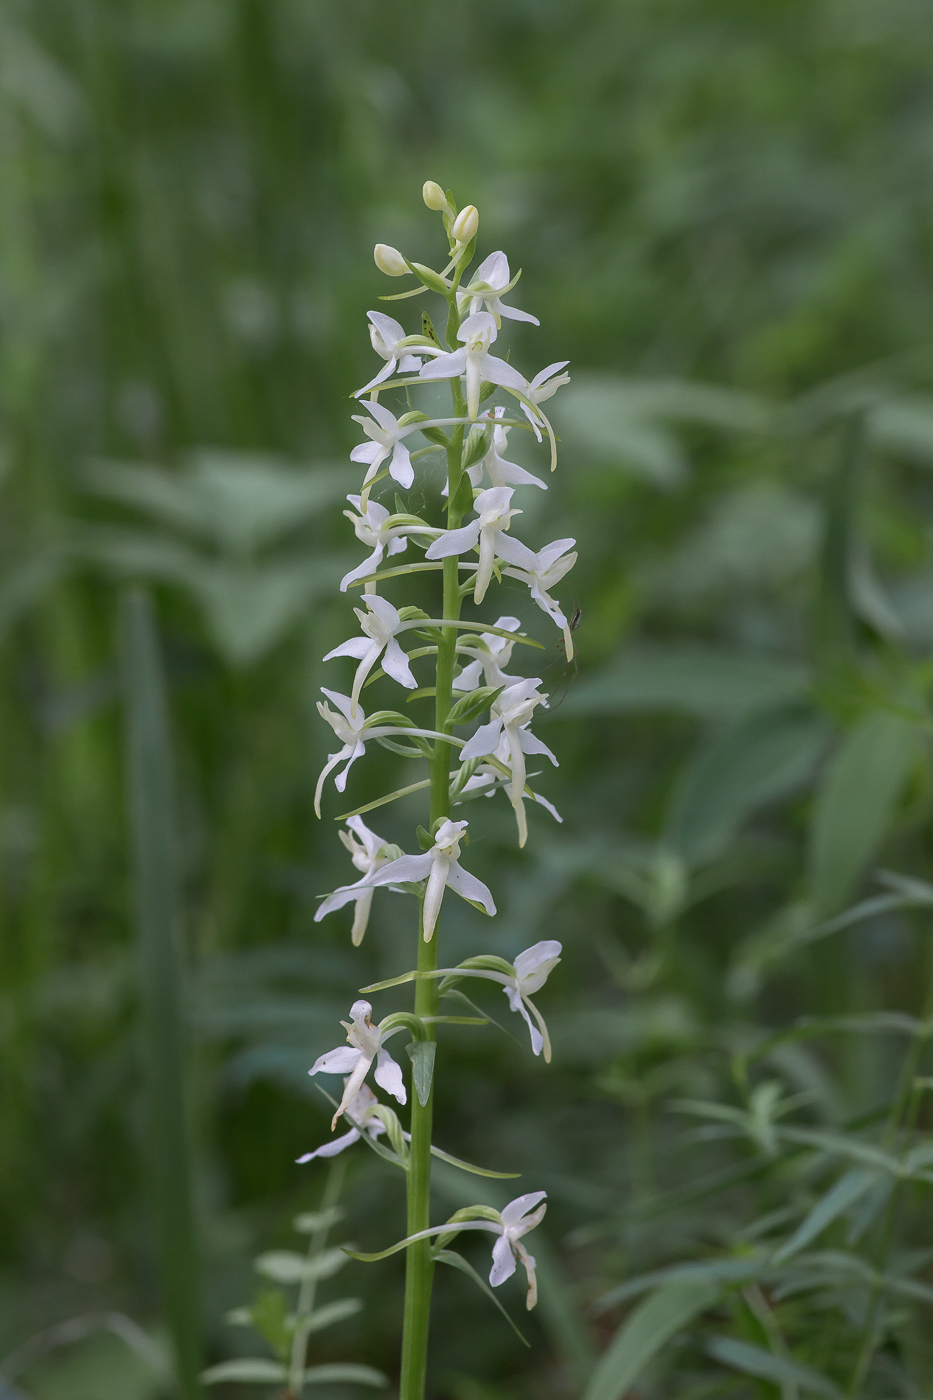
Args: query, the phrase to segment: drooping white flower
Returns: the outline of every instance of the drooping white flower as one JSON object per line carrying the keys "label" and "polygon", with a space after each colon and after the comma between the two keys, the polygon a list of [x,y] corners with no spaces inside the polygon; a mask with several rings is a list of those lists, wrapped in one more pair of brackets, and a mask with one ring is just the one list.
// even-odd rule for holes
{"label": "drooping white flower", "polygon": [[[508,792],[513,782],[509,763],[510,756],[505,735],[503,735],[494,754],[490,756],[490,761],[480,764],[466,780],[455,787],[454,805],[477,796],[492,797],[499,789]],[[541,794],[533,790],[526,782],[523,796],[542,807],[561,825],[564,819],[553,804]],[[527,832],[527,821],[523,804],[515,811],[519,840],[523,843],[523,832]]]}
{"label": "drooping white flower", "polygon": [[565,614],[549,592],[572,568],[577,558],[577,551],[569,552],[576,541],[571,537],[553,542],[536,553],[518,540],[503,536],[497,544],[497,553],[510,566],[504,569],[505,574],[526,584],[534,601],[563,632],[565,649],[568,660],[573,656],[572,634]]}
{"label": "drooping white flower", "polygon": [[426,559],[435,560],[454,555],[460,555],[476,547],[479,551],[479,561],[474,589],[474,602],[481,603],[492,576],[501,533],[508,530],[512,517],[522,512],[509,507],[514,490],[504,487],[496,487],[480,492],[474,503],[476,519],[466,526],[453,530],[444,531],[431,543],[426,552]]}
{"label": "drooping white flower", "polygon": [[354,1098],[345,1110],[345,1116],[354,1125],[347,1133],[296,1159],[297,1164],[305,1164],[317,1158],[329,1158],[337,1155],[359,1140],[364,1133],[373,1140],[386,1132],[385,1124],[372,1112],[378,1105],[378,1099],[364,1082],[359,1088]]}
{"label": "drooping white flower", "polygon": [[[495,634],[486,632],[464,636],[457,644],[457,653],[473,655],[475,659],[467,664],[453,680],[453,690],[458,693],[467,693],[473,691],[481,684],[496,688],[514,683],[519,677],[507,675],[501,668],[510,662],[515,642]],[[497,619],[495,626],[503,631],[516,632],[520,626],[519,618],[504,616]]]}
{"label": "drooping white flower", "polygon": [[509,263],[504,252],[498,251],[489,255],[473,273],[470,283],[458,291],[458,306],[462,315],[468,304],[470,313],[487,311],[495,318],[496,327],[500,326],[502,317],[529,322],[537,326],[541,324],[535,317],[516,308],[504,305],[501,298],[513,288],[520,274],[510,280]]}
{"label": "drooping white flower", "polygon": [[325,655],[323,661],[339,657],[352,657],[359,660],[351,691],[351,704],[356,707],[364,683],[380,656],[385,673],[407,689],[417,689],[417,681],[411,671],[408,657],[397,641],[396,634],[403,625],[401,616],[396,608],[387,600],[376,594],[363,594],[362,599],[368,606],[368,610],[353,608],[365,636],[346,641]]}
{"label": "drooping white flower", "polygon": [[496,914],[496,906],[489,888],[459,865],[460,843],[469,822],[453,822],[448,819],[443,821],[436,834],[434,844],[429,851],[420,855],[405,855],[387,864],[368,878],[373,886],[427,881],[423,904],[422,925],[424,941],[430,941],[436,926],[445,890],[448,886],[465,899],[481,906],[489,916]]}
{"label": "drooping white flower", "polygon": [[493,1262],[489,1277],[490,1286],[497,1287],[515,1273],[517,1258],[523,1264],[527,1279],[526,1308],[531,1311],[537,1301],[536,1261],[521,1242],[521,1238],[540,1223],[547,1210],[543,1203],[547,1193],[543,1191],[524,1194],[507,1204],[500,1212],[499,1238],[495,1241],[492,1252]]}
{"label": "drooping white flower", "polygon": [[478,414],[482,383],[492,383],[524,391],[527,385],[522,375],[507,362],[489,353],[489,347],[496,338],[497,329],[494,317],[489,312],[478,312],[464,319],[458,331],[458,338],[463,344],[459,350],[437,355],[420,368],[420,377],[427,379],[448,379],[465,376],[469,419],[475,419]]}
{"label": "drooping white flower", "polygon": [[340,584],[340,590],[345,591],[353,583],[368,576],[381,565],[383,559],[405,551],[411,527],[403,525],[389,526],[390,514],[385,507],[369,499],[364,508],[361,503],[361,496],[350,495],[346,498],[355,507],[356,513],[346,511],[342,512],[351,522],[360,541],[372,550],[372,554],[359,566],[345,575]]}
{"label": "drooping white flower", "polygon": [[[434,975],[448,977],[473,977],[493,981],[502,985],[512,1010],[522,1016],[529,1029],[533,1053],[537,1056],[543,1051],[545,1060],[549,1062],[551,1058],[550,1040],[544,1020],[531,998],[545,983],[550,973],[560,960],[563,945],[555,940],[544,940],[519,953],[512,964],[497,956],[481,956],[469,959],[456,968],[439,969]],[[529,1010],[538,1024],[533,1024]]]}
{"label": "drooping white flower", "polygon": [[[478,487],[481,483],[485,472],[492,487],[513,487],[523,485],[532,485],[547,491],[547,484],[517,464],[505,460],[502,455],[507,449],[508,428],[499,424],[495,427],[490,448],[483,460],[468,469],[468,474],[474,487]],[[489,416],[494,421],[504,413],[503,406],[497,406]]]}
{"label": "drooping white flower", "polygon": [[384,461],[389,458],[389,474],[405,489],[410,488],[415,478],[409,451],[402,440],[404,436],[419,429],[421,424],[417,422],[401,425],[395,415],[387,408],[375,401],[371,401],[366,405],[371,416],[352,415],[354,421],[360,424],[364,432],[372,441],[356,446],[350,453],[351,460],[358,463],[366,463],[368,467],[364,481],[364,487],[375,477]]}
{"label": "drooping white flower", "polygon": [[351,1106],[374,1061],[376,1065],[374,1077],[376,1082],[403,1105],[408,1101],[401,1068],[384,1048],[384,1042],[402,1027],[395,1027],[385,1033],[371,1022],[372,1005],[364,1000],[358,1000],[350,1007],[351,1022],[341,1022],[347,1032],[347,1045],[338,1047],[320,1056],[309,1071],[310,1076],[319,1073],[348,1075],[341,1100],[332,1120],[332,1131],[338,1119]]}
{"label": "drooping white flower", "polygon": [[[559,388],[570,381],[570,375],[566,373],[558,374],[570,361],[553,362],[539,373],[524,387],[524,396],[534,407],[553,396]],[[526,403],[521,402],[522,410],[534,430],[537,441],[541,441],[540,424],[541,420]]]}
{"label": "drooping white flower", "polygon": [[369,311],[367,315],[370,323],[369,329],[371,342],[374,350],[386,363],[375,377],[355,393],[354,397],[359,397],[391,377],[394,372],[405,373],[417,372],[421,363],[417,356],[426,353],[428,346],[422,337],[409,337],[400,323],[393,318],[381,312]]}
{"label": "drooping white flower", "polygon": [[385,841],[367,827],[359,815],[347,819],[348,832],[341,830],[338,835],[349,852],[354,865],[362,874],[362,879],[350,885],[340,887],[323,899],[314,916],[314,921],[319,922],[328,914],[355,900],[356,906],[351,935],[353,946],[359,946],[366,932],[375,887],[366,882],[367,877],[400,854],[397,847]]}
{"label": "drooping white flower", "polygon": [[347,760],[343,771],[334,778],[335,786],[340,793],[345,790],[348,774],[353,764],[365,751],[365,745],[369,740],[392,735],[433,737],[433,731],[375,722],[367,718],[361,706],[355,705],[350,697],[321,687],[322,693],[338,707],[333,711],[326,703],[318,701],[317,708],[320,715],[331,727],[342,744],[341,749],[330,755],[319,776],[315,790],[314,807],[316,815],[320,817],[320,801],[326,776],[343,760]]}
{"label": "drooping white flower", "polygon": [[528,726],[535,708],[546,703],[547,697],[540,692],[541,679],[530,678],[508,686],[491,706],[489,723],[481,726],[460,751],[461,763],[495,753],[501,742],[507,753],[510,772],[509,795],[519,823],[519,843],[523,846],[527,837],[527,825],[524,819],[523,794],[526,782],[525,754],[542,754],[556,766],[558,761],[546,744],[531,733]]}

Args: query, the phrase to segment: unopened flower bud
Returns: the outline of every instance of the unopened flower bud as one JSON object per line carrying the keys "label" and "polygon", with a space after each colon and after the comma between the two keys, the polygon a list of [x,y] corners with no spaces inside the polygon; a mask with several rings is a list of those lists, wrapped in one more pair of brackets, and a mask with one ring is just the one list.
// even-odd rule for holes
{"label": "unopened flower bud", "polygon": [[469,243],[475,237],[478,227],[479,215],[475,206],[469,205],[460,211],[452,226],[452,236],[461,244]]}
{"label": "unopened flower bud", "polygon": [[427,180],[423,186],[423,199],[426,206],[430,209],[438,211],[445,211],[449,209],[447,198],[441,187],[434,180]]}
{"label": "unopened flower bud", "polygon": [[401,253],[392,246],[379,243],[375,245],[373,257],[377,268],[387,275],[395,277],[407,274],[410,270]]}

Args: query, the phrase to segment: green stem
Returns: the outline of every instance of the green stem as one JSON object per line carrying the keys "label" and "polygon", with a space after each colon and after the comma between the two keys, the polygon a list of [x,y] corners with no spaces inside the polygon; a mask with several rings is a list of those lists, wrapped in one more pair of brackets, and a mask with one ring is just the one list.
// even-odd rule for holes
{"label": "green stem", "polygon": [[[887,1269],[905,1183],[900,1178],[894,1185],[883,1219],[876,1259],[876,1279],[873,1285],[862,1331],[862,1338],[848,1394],[855,1400],[860,1395],[878,1345],[881,1308],[884,1298],[884,1289],[880,1277]],[[882,1147],[889,1152],[894,1150],[898,1137],[905,1132],[909,1134],[915,1128],[919,1105],[914,1082],[927,1039],[926,1035],[914,1037],[906,1053],[882,1141]],[[925,1024],[933,1014],[933,979],[930,979],[921,1017]]]}
{"label": "green stem", "polygon": [[[303,1393],[309,1331],[308,1322],[314,1309],[318,1277],[310,1272],[301,1282],[296,1309],[296,1322],[290,1359],[288,1387],[286,1392],[287,1400],[300,1400]],[[324,1250],[330,1228],[328,1221],[329,1213],[338,1202],[347,1166],[341,1158],[332,1163],[318,1212],[323,1222],[311,1233],[307,1257],[309,1262],[317,1258]]]}
{"label": "green stem", "polygon": [[[400,1389],[400,1400],[423,1400],[425,1390],[433,1266],[430,1241],[425,1239],[408,1246]],[[431,1141],[433,1112],[433,1087],[424,1107],[412,1093],[407,1225],[409,1235],[430,1228]],[[435,728],[438,733],[451,733],[449,717],[456,652],[457,628],[443,627],[437,651]],[[430,823],[450,816],[449,778],[451,745],[436,741],[430,767]],[[452,432],[448,446],[448,486],[447,529],[459,527],[462,513],[456,507],[462,471],[463,427]],[[443,620],[449,622],[459,621],[460,603],[458,559],[454,557],[443,560]],[[414,1013],[426,1021],[429,1036],[434,1037],[434,1023],[426,1019],[437,1015],[439,993],[436,979],[428,977],[416,981]],[[421,972],[433,972],[438,968],[438,931],[429,943],[421,938],[421,911],[419,907],[417,968]],[[447,332],[448,344],[455,338],[459,320],[455,297],[451,295]],[[463,417],[466,409],[458,380],[451,383],[454,414]]]}

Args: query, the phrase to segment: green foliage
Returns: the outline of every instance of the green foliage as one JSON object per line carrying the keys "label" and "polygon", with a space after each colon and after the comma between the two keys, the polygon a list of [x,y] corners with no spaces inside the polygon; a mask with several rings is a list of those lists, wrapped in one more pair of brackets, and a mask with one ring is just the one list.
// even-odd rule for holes
{"label": "green foliage", "polygon": [[[933,1386],[926,1336],[933,1284],[926,1239],[930,1175],[930,907],[933,375],[929,328],[929,22],[922,6],[854,0],[589,0],[456,3],[86,3],[6,6],[0,22],[0,409],[2,736],[0,795],[0,1337],[6,1382],[41,1400],[157,1395],[159,1368],[53,1326],[118,1314],[157,1328],[149,1138],[143,1130],[117,641],[118,594],[127,581],[153,590],[170,704],[191,1073],[205,1342],[218,1390],[261,1363],[268,1393],[282,1388],[289,1298],[320,1274],[290,1244],[289,1219],[318,1207],[323,1166],[293,1160],[327,1138],[331,1110],[306,1075],[358,988],[404,971],[403,901],[378,891],[379,937],[351,950],[346,917],[313,924],[316,896],[353,874],[312,818],[311,793],[326,741],[306,721],[321,684],[338,689],[339,664],[312,661],[347,635],[333,585],[349,565],[339,511],[354,483],[350,391],[375,371],[359,332],[370,306],[420,327],[421,303],[379,303],[386,284],[366,262],[376,237],[427,258],[429,226],[409,214],[426,174],[478,205],[488,246],[521,250],[520,305],[541,318],[542,363],[568,352],[572,379],[551,401],[562,452],[547,508],[581,553],[562,600],[583,611],[569,667],[545,618],[511,594],[539,658],[562,767],[547,785],[565,824],[528,803],[532,839],[520,855],[507,805],[491,798],[498,835],[470,847],[479,875],[505,892],[498,956],[560,937],[565,958],[545,990],[553,1070],[502,1050],[502,993],[481,987],[474,1027],[451,1027],[435,1130],[446,1160],[505,1163],[549,1190],[549,1217],[534,1239],[542,1292],[524,1348],[460,1265],[442,1271],[436,1302],[438,1400],[562,1400],[566,1395],[926,1396]],[[383,1276],[354,1263],[351,1290],[312,1309],[306,1384],[338,1395],[393,1366],[401,1290],[390,1260]],[[398,1165],[358,1143],[345,1154],[356,1245],[372,1249],[404,1236]],[[344,806],[367,813],[376,794],[409,783],[410,764],[388,748],[351,775]],[[248,1293],[254,1256],[292,1281],[260,1275],[257,1357],[235,1357],[223,1316]],[[450,928],[451,966],[488,930],[465,905]],[[437,1194],[454,1209],[483,1181],[450,1168]],[[405,795],[366,818],[391,842]],[[438,572],[424,571],[424,615],[436,614]],[[489,1258],[474,1241],[463,1259],[484,1282]],[[380,676],[366,709],[401,703]],[[514,1316],[521,1294],[506,1284],[495,1297]],[[160,1018],[167,1056],[183,1039]]]}

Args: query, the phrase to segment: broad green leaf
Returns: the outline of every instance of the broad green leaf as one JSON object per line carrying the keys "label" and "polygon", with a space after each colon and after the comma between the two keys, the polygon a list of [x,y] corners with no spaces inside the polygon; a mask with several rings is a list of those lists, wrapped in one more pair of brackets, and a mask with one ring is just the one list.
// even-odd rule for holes
{"label": "broad green leaf", "polygon": [[809,863],[812,895],[819,912],[832,914],[844,904],[883,839],[920,749],[921,733],[917,726],[900,715],[878,710],[864,716],[845,739],[826,770],[816,798],[811,822]]}
{"label": "broad green leaf", "polygon": [[345,1217],[346,1213],[343,1207],[335,1206],[325,1210],[302,1213],[295,1217],[292,1223],[295,1230],[300,1233],[309,1234],[328,1229]]}
{"label": "broad green leaf", "polygon": [[319,1331],[357,1314],[365,1306],[361,1298],[346,1298],[329,1303],[311,1313],[304,1321],[304,1327],[309,1333]]}
{"label": "broad green leaf", "polygon": [[816,714],[798,711],[755,714],[702,742],[682,774],[673,797],[668,822],[666,842],[690,863],[704,862],[719,854],[750,815],[765,804],[785,796],[799,786],[812,770],[828,737],[828,726]]}
{"label": "broad green leaf", "polygon": [[493,1303],[520,1340],[527,1347],[531,1346],[488,1283],[477,1272],[464,1257],[455,1251],[442,1249],[431,1252],[436,1262],[441,1262],[457,1269],[471,1279],[475,1284]]}
{"label": "broad green leaf", "polygon": [[436,1053],[436,1041],[413,1041],[407,1047],[407,1052],[412,1062],[412,1077],[418,1100],[422,1107],[426,1106],[430,1098]]}
{"label": "broad green leaf", "polygon": [[813,1208],[792,1236],[775,1254],[772,1262],[776,1265],[788,1260],[808,1245],[823,1231],[878,1181],[878,1173],[864,1168],[857,1168],[849,1171],[837,1181]]}
{"label": "broad green leaf", "polygon": [[343,1383],[364,1385],[376,1388],[385,1388],[389,1383],[388,1377],[376,1369],[368,1366],[349,1363],[333,1363],[311,1367],[305,1370],[303,1379],[306,1385],[321,1385],[331,1383]]}
{"label": "broad green leaf", "polygon": [[331,557],[320,556],[310,561],[301,559],[257,565],[243,564],[203,564],[189,585],[203,608],[208,628],[216,645],[226,660],[236,667],[251,665],[278,643],[315,597],[333,586],[340,570]]}
{"label": "broad green leaf", "polygon": [[213,1366],[202,1372],[201,1379],[206,1385],[227,1382],[276,1383],[287,1379],[287,1370],[284,1365],[271,1359],[259,1358],[237,1358]]}
{"label": "broad green leaf", "polygon": [[794,1386],[832,1400],[843,1400],[843,1393],[836,1384],[807,1365],[773,1353],[750,1343],[730,1338],[722,1337],[712,1339],[708,1346],[708,1353],[723,1364],[781,1387]]}
{"label": "broad green leaf", "polygon": [[577,683],[561,707],[560,715],[610,715],[634,712],[668,711],[704,718],[734,718],[759,710],[768,709],[800,699],[807,690],[807,672],[801,667],[769,657],[698,644],[629,646],[609,668]]}
{"label": "broad green leaf", "polygon": [[716,1284],[704,1279],[675,1279],[663,1286],[638,1305],[626,1320],[601,1358],[583,1393],[582,1400],[623,1400],[646,1366],[671,1338],[716,1301],[720,1290]]}
{"label": "broad green leaf", "polygon": [[281,1250],[269,1251],[259,1256],[255,1262],[255,1268],[261,1275],[281,1284],[299,1283],[307,1279],[320,1279],[332,1277],[347,1261],[347,1256],[341,1248],[333,1248],[311,1258],[293,1251]]}

